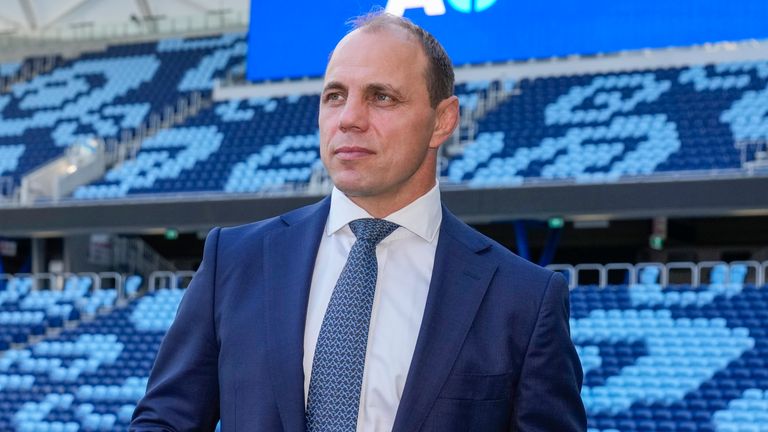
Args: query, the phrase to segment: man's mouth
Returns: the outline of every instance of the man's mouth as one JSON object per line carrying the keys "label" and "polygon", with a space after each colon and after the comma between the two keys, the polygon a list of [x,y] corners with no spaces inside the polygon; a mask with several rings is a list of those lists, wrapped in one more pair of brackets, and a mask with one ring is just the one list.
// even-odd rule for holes
{"label": "man's mouth", "polygon": [[339,158],[343,160],[351,160],[360,159],[374,154],[374,152],[370,150],[363,147],[355,146],[343,146],[338,148],[334,151],[334,155]]}

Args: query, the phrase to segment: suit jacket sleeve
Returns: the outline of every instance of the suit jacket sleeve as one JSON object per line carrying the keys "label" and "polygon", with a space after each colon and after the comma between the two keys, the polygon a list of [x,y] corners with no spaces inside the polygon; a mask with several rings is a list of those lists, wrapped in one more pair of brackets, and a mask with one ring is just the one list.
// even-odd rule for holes
{"label": "suit jacket sleeve", "polygon": [[168,431],[213,431],[219,418],[218,354],[219,350],[214,322],[214,292],[218,241],[220,229],[215,227],[209,234],[205,244],[203,261],[184,295],[174,320],[161,345],[150,376],[145,396],[138,402],[129,431],[133,432]]}
{"label": "suit jacket sleeve", "polygon": [[525,357],[515,401],[515,430],[523,432],[536,431],[580,432],[586,430],[587,425],[586,414],[580,395],[583,376],[581,365],[570,336],[569,323],[569,291],[564,278],[558,273],[554,273],[549,280],[540,307],[536,324]]}

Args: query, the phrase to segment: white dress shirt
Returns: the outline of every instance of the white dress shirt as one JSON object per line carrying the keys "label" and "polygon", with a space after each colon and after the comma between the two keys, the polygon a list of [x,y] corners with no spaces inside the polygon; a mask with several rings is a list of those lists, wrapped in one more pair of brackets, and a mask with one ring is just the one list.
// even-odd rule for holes
{"label": "white dress shirt", "polygon": [[[442,214],[439,189],[437,183],[430,191],[407,206],[384,218],[401,226],[377,245],[378,274],[370,324],[357,427],[357,432],[391,432],[407,376],[422,320],[432,274]],[[334,288],[344,266],[355,238],[347,223],[356,219],[373,217],[334,187],[331,196],[330,212],[317,254],[309,297],[304,336],[304,355],[303,360],[305,403],[307,399],[315,350],[320,328]]]}

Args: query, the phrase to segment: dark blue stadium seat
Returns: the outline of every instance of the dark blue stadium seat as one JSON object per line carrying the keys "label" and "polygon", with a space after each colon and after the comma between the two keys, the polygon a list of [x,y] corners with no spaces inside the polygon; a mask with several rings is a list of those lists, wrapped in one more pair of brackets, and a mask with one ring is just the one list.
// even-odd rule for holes
{"label": "dark blue stadium seat", "polygon": [[475,187],[511,186],[540,181],[610,182],[641,176],[708,170],[732,170],[742,168],[737,142],[746,140],[765,141],[768,136],[768,124],[763,117],[768,110],[768,94],[765,90],[768,79],[768,61],[719,64],[715,66],[642,70],[630,72],[530,79],[523,80],[518,84],[519,95],[513,96],[480,119],[477,139],[447,163],[442,174],[451,182],[466,182]]}
{"label": "dark blue stadium seat", "polygon": [[243,61],[245,53],[244,34],[225,34],[197,40],[167,39],[156,42],[109,47],[105,51],[83,54],[76,58],[61,62],[49,72],[11,86],[11,93],[0,95],[0,176],[10,176],[17,185],[22,176],[49,160],[62,155],[67,147],[92,137],[102,139],[119,138],[124,131],[132,131],[148,120],[151,114],[162,114],[167,106],[176,106],[179,100],[196,91],[205,96],[210,95],[214,79],[223,76],[230,67]]}

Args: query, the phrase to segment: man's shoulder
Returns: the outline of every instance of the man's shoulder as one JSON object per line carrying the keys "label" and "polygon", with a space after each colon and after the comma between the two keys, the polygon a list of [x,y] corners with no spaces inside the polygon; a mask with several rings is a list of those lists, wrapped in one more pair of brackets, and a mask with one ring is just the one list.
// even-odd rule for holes
{"label": "man's shoulder", "polygon": [[250,244],[261,239],[270,232],[293,224],[298,223],[307,218],[318,217],[323,214],[324,207],[328,207],[327,198],[318,202],[292,210],[282,214],[269,218],[241,225],[221,228],[219,235],[219,243],[230,245],[245,244]]}
{"label": "man's shoulder", "polygon": [[516,254],[503,245],[460,220],[456,216],[449,213],[449,218],[454,218],[457,223],[456,228],[452,230],[454,236],[460,237],[464,243],[480,251],[479,253],[488,259],[497,262],[499,271],[506,273],[513,272],[518,278],[522,275],[539,280],[547,281],[552,276],[553,272],[547,269],[525,259]]}
{"label": "man's shoulder", "polygon": [[481,233],[476,233],[486,238],[491,245],[489,251],[494,258],[498,259],[500,271],[513,271],[518,275],[525,274],[538,279],[549,279],[553,273],[552,271],[521,257],[503,245]]}

